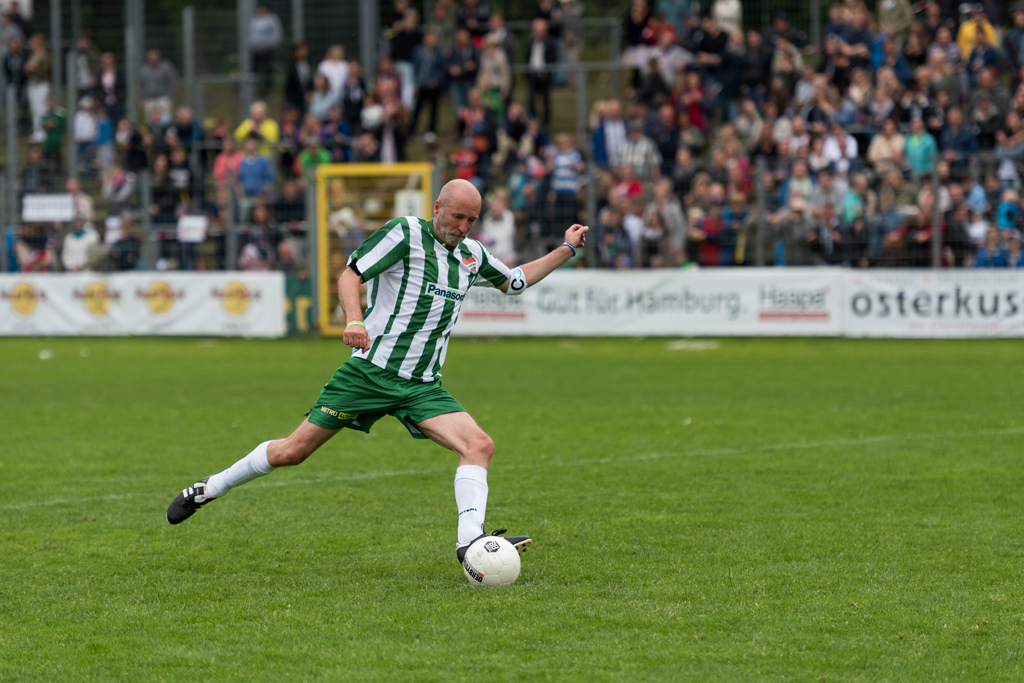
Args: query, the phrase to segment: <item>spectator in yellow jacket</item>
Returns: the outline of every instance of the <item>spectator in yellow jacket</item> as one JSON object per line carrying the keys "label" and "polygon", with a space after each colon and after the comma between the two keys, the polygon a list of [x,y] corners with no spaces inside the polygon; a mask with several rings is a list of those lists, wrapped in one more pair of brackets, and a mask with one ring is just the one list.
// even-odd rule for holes
{"label": "spectator in yellow jacket", "polygon": [[971,19],[961,24],[957,37],[957,43],[966,59],[970,56],[976,45],[976,37],[979,30],[983,31],[987,38],[990,45],[998,45],[995,31],[987,17],[982,4],[978,3],[973,6]]}
{"label": "spectator in yellow jacket", "polygon": [[234,138],[240,143],[244,143],[245,139],[254,138],[259,141],[259,153],[263,156],[268,158],[272,156],[274,144],[280,140],[280,129],[278,123],[267,116],[267,105],[262,100],[251,103],[250,110],[250,117],[242,122],[234,132]]}

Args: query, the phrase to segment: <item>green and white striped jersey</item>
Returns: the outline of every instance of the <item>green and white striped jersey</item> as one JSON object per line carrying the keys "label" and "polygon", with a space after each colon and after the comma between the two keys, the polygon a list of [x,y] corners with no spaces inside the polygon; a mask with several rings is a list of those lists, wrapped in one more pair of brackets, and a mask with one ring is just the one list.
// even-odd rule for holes
{"label": "green and white striped jersey", "polygon": [[403,378],[419,382],[432,382],[439,378],[446,355],[449,339],[469,287],[474,285],[500,287],[508,278],[511,271],[476,240],[468,239],[450,252],[435,235],[432,221],[406,216],[390,221],[367,238],[350,257],[348,264],[356,269],[368,285],[367,296],[368,307],[364,321],[371,340],[369,352],[356,349],[352,356],[364,359]]}

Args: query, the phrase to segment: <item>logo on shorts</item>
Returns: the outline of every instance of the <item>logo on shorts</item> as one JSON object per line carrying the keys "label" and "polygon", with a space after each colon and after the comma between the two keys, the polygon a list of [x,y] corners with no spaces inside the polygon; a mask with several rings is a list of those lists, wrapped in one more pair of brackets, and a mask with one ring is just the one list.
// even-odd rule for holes
{"label": "logo on shorts", "polygon": [[485,544],[484,548],[487,552],[492,553],[497,552],[500,548],[499,543],[495,541],[489,541]]}
{"label": "logo on shorts", "polygon": [[320,412],[340,420],[354,420],[359,416],[334,410],[325,406],[320,406]]}
{"label": "logo on shorts", "polygon": [[454,289],[432,283],[427,285],[425,293],[431,296],[437,297],[456,302],[461,302],[465,299],[466,292],[460,290]]}

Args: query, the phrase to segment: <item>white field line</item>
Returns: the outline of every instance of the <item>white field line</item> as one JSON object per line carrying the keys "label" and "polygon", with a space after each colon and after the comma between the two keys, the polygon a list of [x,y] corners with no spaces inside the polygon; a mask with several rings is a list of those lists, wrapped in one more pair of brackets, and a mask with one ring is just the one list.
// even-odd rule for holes
{"label": "white field line", "polygon": [[131,493],[125,493],[123,494],[113,494],[96,496],[69,498],[56,498],[40,501],[30,501],[19,503],[11,504],[1,507],[0,510],[20,510],[35,507],[71,504],[111,500],[119,500],[133,497],[139,494]]}
{"label": "white field line", "polygon": [[[501,465],[500,470],[537,469],[545,466],[562,467],[645,461],[668,458],[727,456],[843,446],[860,446],[902,441],[946,441],[969,438],[999,437],[1024,434],[1024,426],[959,432],[941,432],[910,434],[879,435],[769,444],[747,447],[700,449],[651,453],[628,456],[570,460],[545,460],[541,462]],[[313,477],[263,480],[253,483],[252,488],[315,484],[330,481],[336,482],[361,481],[447,472],[453,470],[450,465],[421,468],[412,468],[401,470],[380,470]],[[27,501],[0,506],[0,510],[21,510],[37,507],[119,500],[151,494],[131,492],[87,497],[55,498],[38,501]]]}

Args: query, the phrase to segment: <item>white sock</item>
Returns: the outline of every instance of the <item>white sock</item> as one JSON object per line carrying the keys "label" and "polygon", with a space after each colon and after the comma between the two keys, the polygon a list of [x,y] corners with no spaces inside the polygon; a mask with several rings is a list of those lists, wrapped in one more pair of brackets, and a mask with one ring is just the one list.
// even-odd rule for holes
{"label": "white sock", "polygon": [[212,498],[223,496],[231,489],[271,473],[275,468],[268,463],[268,448],[270,440],[262,443],[246,456],[235,463],[225,470],[210,477],[207,483],[207,497]]}
{"label": "white sock", "polygon": [[487,468],[473,465],[462,465],[457,468],[454,484],[456,501],[459,513],[458,522],[458,545],[466,545],[483,533],[488,491],[487,480]]}

